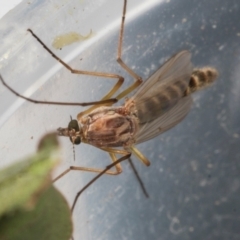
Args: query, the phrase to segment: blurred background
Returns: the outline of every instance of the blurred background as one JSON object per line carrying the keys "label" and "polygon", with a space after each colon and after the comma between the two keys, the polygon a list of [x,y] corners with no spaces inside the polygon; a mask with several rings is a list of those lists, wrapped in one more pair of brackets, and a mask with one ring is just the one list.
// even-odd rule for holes
{"label": "blurred background", "polygon": [[[186,240],[199,239],[210,240],[240,239],[240,207],[240,113],[239,109],[240,91],[240,3],[236,0],[223,1],[219,0],[173,0],[169,1],[153,0],[129,0],[126,21],[123,48],[123,60],[138,74],[145,80],[166,60],[174,54],[184,49],[191,51],[193,66],[200,67],[209,65],[218,68],[220,76],[213,86],[195,94],[192,109],[186,118],[174,128],[150,141],[141,144],[137,147],[151,162],[151,167],[146,167],[135,158],[132,158],[150,196],[148,200],[144,195],[128,162],[123,162],[123,173],[118,176],[104,176],[83,193],[78,202],[73,215],[74,223],[74,239],[110,240],[115,239],[151,239]],[[112,88],[114,80],[74,75],[57,63],[26,30],[30,28],[61,58],[77,69],[115,73],[126,77],[122,90],[134,81],[115,61],[117,52],[118,36],[122,13],[123,1],[112,1],[108,0],[94,1],[61,0],[55,1],[36,0],[22,2],[0,19],[0,72],[4,79],[16,90],[24,95],[43,100],[84,102],[98,100]],[[0,84],[0,168],[4,167],[35,151],[39,138],[47,132],[67,126],[70,116],[74,117],[85,108],[79,107],[44,106],[30,103],[16,97]],[[61,138],[63,163],[53,175],[56,176],[70,165],[104,167],[110,163],[109,155],[85,143],[75,147],[75,163],[73,159],[73,148],[68,138]],[[84,172],[72,172],[56,182],[56,186],[62,191],[71,206],[75,195],[95,174]],[[58,36],[72,31],[85,36],[92,30],[92,36],[84,41],[73,44],[56,51],[52,46],[53,40]]]}

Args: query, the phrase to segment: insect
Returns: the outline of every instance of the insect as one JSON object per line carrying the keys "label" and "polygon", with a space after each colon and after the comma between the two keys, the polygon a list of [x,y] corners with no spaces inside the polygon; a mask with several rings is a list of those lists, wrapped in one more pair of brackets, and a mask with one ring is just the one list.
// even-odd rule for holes
{"label": "insect", "polygon": [[[136,81],[122,92],[115,97],[111,99],[123,83],[123,78],[115,74],[91,72],[73,69],[66,63],[59,58],[29,29],[28,30],[45,49],[59,62],[73,73],[97,76],[113,79],[117,79],[117,82],[109,93],[104,96],[101,101],[97,102],[83,103],[68,103],[40,101],[24,97],[8,86],[1,76],[0,77],[3,84],[11,91],[18,96],[32,102],[45,104],[93,106],[77,115],[77,119],[71,119],[67,128],[58,128],[57,131],[59,136],[69,137],[71,142],[75,145],[79,145],[81,142],[89,144],[109,153],[112,163],[104,169],[100,169],[87,167],[72,166],[54,179],[54,182],[72,170],[76,170],[100,173],[76,195],[72,209],[73,210],[77,200],[81,193],[103,174],[117,175],[123,171],[120,162],[130,158],[133,153],[144,165],[149,166],[151,162],[134,146],[140,143],[147,141],[157,136],[173,127],[183,120],[189,111],[192,103],[191,94],[209,85],[216,79],[218,74],[216,69],[208,67],[197,69],[193,69],[190,52],[184,50],[174,55],[146,80],[142,84],[142,78],[126,65],[121,58],[125,16],[126,12],[127,0],[124,3],[119,39],[117,61]],[[139,87],[136,93],[130,98],[126,99],[124,105],[117,107],[112,106],[113,103],[125,97],[137,87]],[[115,166],[115,170],[110,169]],[[119,159],[117,155],[121,156]]]}

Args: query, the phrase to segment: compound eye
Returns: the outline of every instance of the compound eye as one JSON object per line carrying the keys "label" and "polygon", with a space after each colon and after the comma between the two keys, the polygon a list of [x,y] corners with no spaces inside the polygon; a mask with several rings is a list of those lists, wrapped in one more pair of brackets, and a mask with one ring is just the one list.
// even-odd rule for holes
{"label": "compound eye", "polygon": [[74,129],[76,133],[77,132],[80,130],[79,127],[77,120],[71,120],[68,125],[68,129],[70,130]]}
{"label": "compound eye", "polygon": [[[71,120],[68,125],[68,129],[69,131],[74,130],[75,133],[79,133],[80,130],[79,125],[77,120]],[[81,139],[80,136],[70,136],[70,140],[73,144],[78,145],[81,143]]]}
{"label": "compound eye", "polygon": [[74,142],[72,138],[71,136],[70,139],[70,140],[73,144],[78,145],[82,142],[81,141],[80,136],[78,136],[74,138]]}
{"label": "compound eye", "polygon": [[81,140],[79,136],[77,138],[76,136],[74,143],[75,145],[79,145],[81,142]]}

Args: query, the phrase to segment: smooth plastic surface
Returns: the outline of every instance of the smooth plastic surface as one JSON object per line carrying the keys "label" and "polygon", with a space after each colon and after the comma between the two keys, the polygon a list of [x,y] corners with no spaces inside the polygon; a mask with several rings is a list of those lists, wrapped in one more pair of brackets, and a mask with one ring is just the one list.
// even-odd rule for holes
{"label": "smooth plastic surface", "polygon": [[[159,67],[163,61],[180,50],[187,49],[192,52],[192,61],[195,66],[215,66],[221,74],[215,85],[194,95],[194,103],[191,111],[184,121],[173,129],[152,140],[137,146],[151,160],[151,166],[147,168],[134,158],[134,162],[150,196],[148,200],[144,195],[128,163],[123,164],[123,173],[118,176],[104,176],[86,191],[80,199],[74,212],[74,239],[110,240],[115,239],[165,239],[176,240],[197,239],[238,240],[240,236],[239,226],[240,222],[239,202],[240,186],[240,114],[239,110],[240,90],[240,3],[236,1],[207,0],[137,1],[129,0],[123,48],[123,59],[140,75],[145,79]],[[0,71],[5,80],[20,92],[38,99],[69,101],[90,101],[97,100],[113,86],[112,80],[72,75],[51,57],[25,29],[30,28],[50,47],[54,38],[71,30],[86,36],[91,28],[95,35],[89,40],[54,51],[59,56],[76,68],[116,73],[122,75],[126,78],[123,89],[133,81],[116,63],[117,42],[123,1],[38,1],[24,1],[0,20]],[[74,117],[84,108],[35,105],[19,99],[0,84],[0,167],[6,166],[15,160],[35,151],[38,141],[43,134],[59,127],[66,127],[70,119],[70,115]],[[57,173],[71,165],[105,167],[110,161],[108,154],[88,145],[82,144],[75,147],[76,161],[73,161],[72,146],[68,139],[62,138],[63,164]],[[56,184],[63,192],[71,205],[75,194],[95,175],[91,173],[73,172],[59,180]]]}

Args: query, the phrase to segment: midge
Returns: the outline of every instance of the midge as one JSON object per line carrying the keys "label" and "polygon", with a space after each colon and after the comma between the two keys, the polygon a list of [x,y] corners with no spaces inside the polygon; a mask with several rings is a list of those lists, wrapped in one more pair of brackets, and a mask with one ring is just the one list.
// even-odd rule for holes
{"label": "midge", "polygon": [[[142,84],[142,78],[130,69],[121,58],[125,16],[126,10],[127,0],[124,1],[118,48],[117,61],[135,80],[133,84],[113,98],[112,98],[123,83],[123,78],[117,74],[84,71],[74,69],[55,55],[30,29],[28,30],[45,49],[58,61],[65,67],[73,73],[78,74],[84,74],[113,79],[117,79],[117,82],[108,94],[103,97],[101,101],[88,103],[68,103],[40,101],[24,97],[8,86],[1,76],[0,77],[3,84],[12,92],[18,96],[34,103],[64,105],[95,105],[77,115],[77,119],[70,121],[67,128],[57,128],[58,136],[68,136],[73,144],[87,143],[109,153],[112,163],[104,169],[100,169],[87,167],[71,166],[56,178],[55,177],[54,182],[72,170],[78,170],[99,173],[96,177],[85,186],[76,196],[72,207],[72,211],[80,194],[98,178],[104,174],[109,174],[114,175],[122,172],[120,162],[130,158],[131,154],[135,155],[139,160],[147,166],[151,165],[149,161],[134,145],[144,142],[155,137],[173,127],[181,121],[186,116],[190,109],[192,102],[191,94],[211,84],[216,78],[218,74],[216,69],[209,67],[194,69],[191,62],[191,54],[187,51],[181,51],[173,56],[145,81]],[[133,97],[125,99],[125,105],[118,107],[113,107],[112,104],[118,100],[122,99],[139,86],[141,85]],[[115,170],[110,169],[115,166]],[[119,159],[117,155],[121,156]]]}
{"label": "midge", "polygon": [[[124,105],[119,107],[109,107],[103,106],[97,108],[86,115],[82,113],[78,114],[77,120],[71,120],[67,128],[57,128],[58,135],[69,137],[72,144],[79,144],[82,142],[89,144],[108,152],[113,162],[117,159],[115,154],[120,154],[129,158],[132,153],[142,162],[147,166],[151,165],[149,161],[134,145],[144,142],[157,136],[161,133],[173,127],[181,121],[188,114],[192,101],[191,94],[196,91],[201,89],[212,83],[217,76],[217,71],[209,67],[194,70],[190,61],[191,55],[188,51],[182,51],[172,57],[149,78],[143,83],[134,96],[126,100]],[[88,168],[72,167],[63,174],[71,170],[82,170],[94,172],[100,172],[104,171],[100,169]],[[116,171],[106,171],[106,174],[119,174],[122,170],[120,164],[116,164]],[[116,149],[122,146],[123,150]],[[61,174],[57,179],[62,176]]]}

